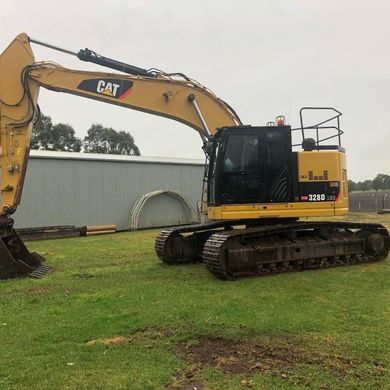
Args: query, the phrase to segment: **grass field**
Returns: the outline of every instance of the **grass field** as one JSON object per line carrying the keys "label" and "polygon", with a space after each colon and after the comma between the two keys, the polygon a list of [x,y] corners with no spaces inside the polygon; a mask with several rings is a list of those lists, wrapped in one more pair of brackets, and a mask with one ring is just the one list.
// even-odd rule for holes
{"label": "grass field", "polygon": [[[390,261],[372,264],[238,280],[234,282],[217,281],[199,264],[168,266],[157,260],[153,248],[157,229],[105,236],[34,242],[28,243],[29,248],[43,254],[56,271],[40,280],[24,279],[0,281],[0,389],[237,389],[241,388],[264,389],[315,388],[320,389],[390,389]],[[383,222],[390,229],[390,215],[352,215],[350,219]]]}

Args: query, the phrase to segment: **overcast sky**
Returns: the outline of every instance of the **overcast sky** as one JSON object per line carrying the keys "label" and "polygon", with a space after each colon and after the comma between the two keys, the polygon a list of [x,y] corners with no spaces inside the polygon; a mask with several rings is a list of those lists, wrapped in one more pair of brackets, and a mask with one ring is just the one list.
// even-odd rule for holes
{"label": "overcast sky", "polygon": [[[379,172],[390,173],[390,0],[343,0],[333,1],[319,0],[219,1],[85,0],[81,1],[29,0],[1,0],[0,51],[4,49],[18,33],[25,32],[33,38],[75,51],[87,47],[105,56],[145,68],[155,67],[170,72],[182,72],[201,82],[234,107],[245,124],[263,125],[279,114],[285,114],[292,126],[298,126],[298,111],[301,106],[333,106],[342,112],[343,143],[348,153],[349,178],[356,181],[374,177]],[[190,128],[170,120],[82,98],[41,89],[39,103],[44,114],[51,116],[54,123],[62,122],[72,124],[78,137],[84,137],[92,122],[131,132],[144,156],[203,158],[200,136]],[[37,60],[53,60],[64,66],[79,69],[108,71],[94,65],[81,62],[75,58],[34,45],[33,49]]]}

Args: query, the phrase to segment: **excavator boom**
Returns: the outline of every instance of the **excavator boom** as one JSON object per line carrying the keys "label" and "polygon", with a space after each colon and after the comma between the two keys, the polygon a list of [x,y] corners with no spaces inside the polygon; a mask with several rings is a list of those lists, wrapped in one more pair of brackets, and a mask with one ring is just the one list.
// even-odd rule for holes
{"label": "excavator boom", "polygon": [[[240,120],[232,110],[209,90],[200,84],[180,74],[169,74],[162,72],[151,72],[101,56],[88,49],[80,50],[78,54],[65,50],[60,50],[69,54],[75,54],[80,60],[92,62],[127,73],[123,74],[102,72],[91,72],[67,69],[52,62],[36,62],[29,42],[38,43],[23,33],[18,35],[0,56],[0,164],[2,172],[0,216],[1,241],[0,246],[0,279],[31,273],[38,275],[46,269],[41,264],[43,258],[36,254],[29,252],[13,228],[13,221],[10,217],[15,211],[20,202],[29,154],[29,147],[33,123],[38,118],[39,110],[37,103],[39,88],[43,87],[58,92],[64,92],[169,118],[185,124],[196,130],[205,142],[221,126],[233,126],[240,124]],[[53,46],[45,44],[50,48],[59,49]]]}
{"label": "excavator boom", "polygon": [[[167,74],[150,74],[146,77],[136,75],[84,71],[67,69],[51,62],[35,62],[27,34],[19,34],[0,57],[0,110],[1,138],[0,163],[2,170],[2,198],[0,216],[7,216],[14,212],[20,200],[28,154],[33,122],[38,112],[37,103],[39,87],[59,92],[63,92],[169,118],[185,124],[196,130],[204,140],[214,134],[220,126],[235,126],[241,122],[228,106],[206,88],[198,83],[189,79],[177,79]],[[129,66],[125,68],[126,64],[120,63],[126,71],[139,72],[140,68]],[[113,61],[103,57],[99,62],[112,67]],[[87,58],[84,49],[82,57]]]}

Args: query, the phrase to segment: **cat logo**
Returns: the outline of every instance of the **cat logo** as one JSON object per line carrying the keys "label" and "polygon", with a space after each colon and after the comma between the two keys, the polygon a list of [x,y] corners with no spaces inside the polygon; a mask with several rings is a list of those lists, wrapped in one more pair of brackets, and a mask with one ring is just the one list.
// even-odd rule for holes
{"label": "cat logo", "polygon": [[116,97],[117,95],[118,87],[119,89],[120,85],[115,83],[103,80],[99,80],[97,84],[97,88],[96,89],[98,93],[104,94],[110,96]]}
{"label": "cat logo", "polygon": [[124,100],[132,91],[133,82],[129,80],[107,79],[87,79],[89,80],[84,80],[78,85],[78,89],[97,94],[115,98],[117,99]]}

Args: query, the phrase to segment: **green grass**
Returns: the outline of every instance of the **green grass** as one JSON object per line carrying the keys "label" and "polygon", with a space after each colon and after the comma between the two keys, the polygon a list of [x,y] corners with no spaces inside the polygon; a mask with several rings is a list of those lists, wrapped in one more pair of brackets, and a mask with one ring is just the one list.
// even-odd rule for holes
{"label": "green grass", "polygon": [[[43,254],[56,271],[40,280],[20,279],[0,282],[0,389],[147,389],[184,388],[189,381],[213,389],[233,389],[249,387],[256,389],[282,388],[360,388],[365,389],[390,388],[390,260],[381,263],[246,279],[230,282],[218,281],[199,264],[168,266],[157,260],[153,247],[157,230],[151,230],[105,236],[34,242],[28,243],[28,247]],[[351,215],[352,220],[384,223],[390,229],[390,215]]]}

